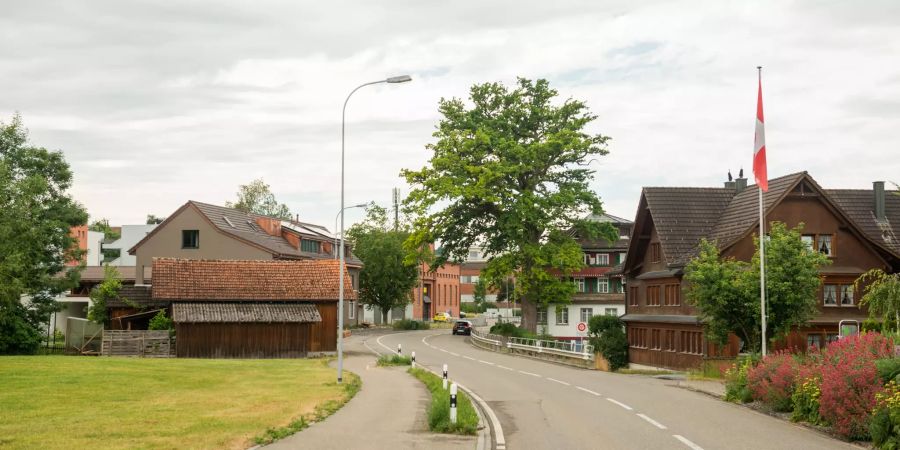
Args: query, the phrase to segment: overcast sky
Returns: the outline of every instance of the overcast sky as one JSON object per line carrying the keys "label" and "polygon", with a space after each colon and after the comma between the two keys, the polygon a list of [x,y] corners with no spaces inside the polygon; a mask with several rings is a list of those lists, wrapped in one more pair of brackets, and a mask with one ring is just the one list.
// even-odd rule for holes
{"label": "overcast sky", "polygon": [[[393,186],[409,191],[398,175],[401,169],[425,165],[440,97],[465,97],[471,84],[490,81],[513,83],[516,77],[547,78],[562,96],[583,99],[598,117],[589,129],[610,136],[610,154],[591,166],[597,170],[593,185],[609,213],[633,219],[642,186],[721,186],[729,169],[751,174],[756,95],[756,65],[762,65],[769,175],[773,177],[806,169],[825,188],[870,188],[872,180],[900,180],[900,2],[705,2],[431,1],[417,0],[367,1],[201,2],[69,1],[8,3],[0,16],[0,121],[20,112],[34,144],[63,151],[76,174],[73,195],[86,206],[92,218],[106,217],[114,224],[143,223],[147,214],[167,215],[189,199],[218,204],[234,199],[237,187],[261,176],[300,218],[331,227],[339,207],[341,105],[348,92],[360,83],[410,73],[413,83],[368,87],[355,94],[348,108],[347,204],[371,201],[388,204]],[[348,212],[348,221],[358,220],[362,211]]]}

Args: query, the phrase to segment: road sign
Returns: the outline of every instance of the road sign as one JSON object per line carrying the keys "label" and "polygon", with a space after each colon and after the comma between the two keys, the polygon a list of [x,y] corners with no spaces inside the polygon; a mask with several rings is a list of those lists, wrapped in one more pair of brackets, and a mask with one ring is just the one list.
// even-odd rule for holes
{"label": "road sign", "polygon": [[584,332],[585,331],[587,327],[585,323],[584,322],[580,322],[577,326],[577,330],[580,332]]}

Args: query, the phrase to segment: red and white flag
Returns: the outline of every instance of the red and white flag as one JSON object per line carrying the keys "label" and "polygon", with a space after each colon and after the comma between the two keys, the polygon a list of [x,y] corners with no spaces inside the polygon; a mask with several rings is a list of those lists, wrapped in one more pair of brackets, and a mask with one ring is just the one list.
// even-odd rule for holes
{"label": "red and white flag", "polygon": [[763,102],[762,99],[761,76],[760,74],[758,97],[757,116],[755,128],[755,141],[754,148],[753,169],[757,185],[761,188],[763,192],[767,192],[768,188],[766,157],[766,151],[764,129]]}

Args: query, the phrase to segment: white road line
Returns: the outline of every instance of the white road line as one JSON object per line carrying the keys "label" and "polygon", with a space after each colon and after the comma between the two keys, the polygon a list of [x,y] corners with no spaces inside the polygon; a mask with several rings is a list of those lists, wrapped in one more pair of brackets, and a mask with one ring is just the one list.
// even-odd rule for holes
{"label": "white road line", "polygon": [[366,347],[376,355],[376,357],[380,357],[381,355],[381,354],[371,347],[368,343],[368,339],[367,339],[363,341],[364,346]]}
{"label": "white road line", "polygon": [[497,364],[496,367],[500,368],[505,370],[514,371],[515,369],[508,367]]}
{"label": "white road line", "polygon": [[529,372],[519,370],[518,372],[523,374],[532,376],[541,378],[541,375]]}
{"label": "white road line", "polygon": [[575,387],[580,390],[596,396],[599,396],[602,395],[594,391],[578,386]]}
{"label": "white road line", "polygon": [[448,351],[444,349],[437,349],[440,350],[441,352],[448,353]]}
{"label": "white road line", "polygon": [[649,423],[655,426],[660,429],[667,429],[667,427],[658,422],[644,414],[638,412],[637,416],[640,417]]}
{"label": "white road line", "polygon": [[468,356],[463,355],[463,358],[474,361],[476,361],[476,359]]}
{"label": "white road line", "polygon": [[453,352],[448,352],[452,355],[457,357],[461,356],[457,353]]}
{"label": "white road line", "polygon": [[478,360],[478,362],[490,365],[495,365],[495,363],[487,361],[482,360]]}
{"label": "white road line", "polygon": [[703,448],[692,442],[684,437],[680,435],[673,435],[673,438],[674,437],[683,443],[687,446],[694,450],[703,450]]}
{"label": "white road line", "polygon": [[571,386],[570,383],[569,383],[559,380],[553,378],[547,377],[546,379],[550,381],[554,382],[567,386]]}
{"label": "white road line", "polygon": [[630,411],[634,409],[631,407],[614,399],[610,398],[607,398],[607,400],[613,403],[618,405],[623,408]]}

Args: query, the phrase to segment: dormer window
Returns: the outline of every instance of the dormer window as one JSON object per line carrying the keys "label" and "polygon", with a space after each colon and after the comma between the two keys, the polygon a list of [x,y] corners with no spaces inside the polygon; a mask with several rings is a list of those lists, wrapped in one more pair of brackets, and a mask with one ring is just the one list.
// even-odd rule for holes
{"label": "dormer window", "polygon": [[305,239],[301,239],[301,251],[305,252],[316,253],[321,253],[321,242],[317,241]]}

